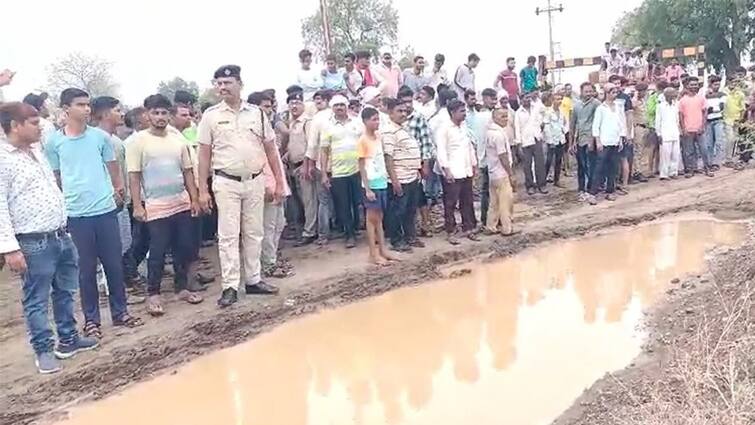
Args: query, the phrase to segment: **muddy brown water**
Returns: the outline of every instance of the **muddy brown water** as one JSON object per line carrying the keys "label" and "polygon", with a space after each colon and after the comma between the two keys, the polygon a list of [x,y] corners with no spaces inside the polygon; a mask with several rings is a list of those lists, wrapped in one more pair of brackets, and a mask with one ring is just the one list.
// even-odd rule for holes
{"label": "muddy brown water", "polygon": [[373,298],[292,321],[246,343],[201,357],[171,373],[131,387],[117,395],[72,409],[61,425],[179,425],[236,425],[499,424],[547,424],[569,407],[582,391],[606,373],[624,368],[640,353],[644,334],[640,327],[643,308],[650,306],[675,278],[704,271],[706,251],[718,245],[734,245],[744,237],[745,225],[696,219],[670,221],[611,232],[586,239],[556,243],[528,251],[496,263],[470,266],[472,272],[460,278],[400,289]]}

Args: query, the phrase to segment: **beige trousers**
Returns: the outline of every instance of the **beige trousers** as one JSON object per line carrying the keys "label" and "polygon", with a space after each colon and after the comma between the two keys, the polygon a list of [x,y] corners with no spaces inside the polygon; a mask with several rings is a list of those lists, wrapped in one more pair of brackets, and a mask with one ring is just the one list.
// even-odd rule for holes
{"label": "beige trousers", "polygon": [[512,217],[513,219],[513,193],[510,182],[508,175],[502,179],[490,180],[490,206],[487,221],[487,226],[490,231],[498,232],[497,225],[500,220],[501,228],[500,232],[503,234],[510,234],[513,230]]}
{"label": "beige trousers", "polygon": [[255,179],[239,182],[220,176],[213,177],[213,189],[218,210],[218,245],[222,286],[224,290],[229,288],[238,290],[241,282],[241,275],[240,250],[243,250],[244,270],[246,276],[259,276],[261,245],[264,234],[263,225],[264,191],[264,176],[260,175]]}

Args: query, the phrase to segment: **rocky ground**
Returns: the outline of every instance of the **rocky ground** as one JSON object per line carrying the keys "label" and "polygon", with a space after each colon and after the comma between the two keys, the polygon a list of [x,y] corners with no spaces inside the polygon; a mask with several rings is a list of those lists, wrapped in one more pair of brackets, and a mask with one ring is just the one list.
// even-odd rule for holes
{"label": "rocky ground", "polygon": [[[22,424],[53,419],[74,403],[103,397],[150,376],[171,369],[202,354],[239,343],[295,317],[381,293],[405,285],[415,285],[441,276],[442,266],[468,258],[483,256],[502,257],[550,240],[574,237],[612,226],[628,226],[685,211],[704,211],[726,219],[755,217],[755,170],[736,171],[724,170],[714,179],[699,177],[631,186],[631,194],[616,201],[593,206],[577,203],[574,190],[554,190],[547,196],[528,197],[520,192],[515,214],[520,234],[508,239],[493,237],[452,247],[439,236],[428,240],[428,247],[404,256],[402,262],[379,270],[367,264],[364,246],[348,252],[337,241],[325,248],[313,247],[289,249],[284,252],[296,269],[296,277],[272,282],[282,287],[279,297],[243,297],[234,308],[220,312],[214,304],[221,288],[216,284],[205,294],[207,301],[197,307],[178,303],[169,295],[164,318],[149,319],[141,306],[133,311],[146,319],[146,326],[133,330],[115,330],[105,322],[102,348],[65,363],[65,369],[55,376],[42,377],[35,372],[22,318],[18,280],[6,274],[0,276],[0,424]],[[737,326],[728,325],[736,311],[752,311],[752,301],[734,302],[743,297],[742,282],[753,281],[753,238],[742,248],[717,255],[710,274],[677,284],[648,316],[651,335],[644,354],[627,370],[607,376],[590,388],[557,423],[561,424],[690,423],[694,422],[650,422],[655,407],[683,403],[684,385],[676,376],[671,359],[700,347],[692,343],[703,323],[721,323],[705,327],[706,334],[752,335],[752,328],[741,327],[755,316],[737,315]],[[668,400],[658,398],[661,376],[669,386],[679,387]],[[714,389],[700,389],[704,397],[720,397]],[[209,249],[205,254],[216,265],[216,256]]]}

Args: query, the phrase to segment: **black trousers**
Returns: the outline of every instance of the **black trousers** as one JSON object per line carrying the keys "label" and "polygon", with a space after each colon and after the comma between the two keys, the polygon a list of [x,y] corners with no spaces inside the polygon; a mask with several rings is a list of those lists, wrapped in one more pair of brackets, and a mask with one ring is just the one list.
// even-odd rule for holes
{"label": "black trousers", "polygon": [[545,174],[548,175],[553,165],[553,172],[554,170],[553,178],[554,184],[559,183],[562,169],[562,163],[564,152],[566,146],[564,143],[559,145],[548,145],[548,149],[546,162],[545,167]]}
{"label": "black trousers", "polygon": [[392,185],[389,185],[388,190],[389,199],[388,210],[385,215],[385,226],[392,245],[396,246],[408,243],[416,238],[416,213],[421,196],[423,196],[422,187],[419,179],[413,182],[402,185],[403,196],[398,196],[394,194]]}
{"label": "black trousers", "polygon": [[461,213],[462,221],[462,230],[466,232],[475,229],[477,223],[474,210],[473,199],[473,182],[471,177],[461,179],[455,179],[453,183],[449,183],[445,178],[442,178],[444,207],[445,229],[448,234],[453,234],[456,230],[456,222],[455,213],[457,205]]}
{"label": "black trousers", "polygon": [[[538,141],[533,145],[527,146],[522,148],[523,160],[522,166],[525,180],[526,189],[535,188],[544,188],[546,181],[546,174],[544,157],[543,142]],[[533,163],[534,165],[534,175],[533,172]]]}
{"label": "black trousers", "polygon": [[123,263],[126,287],[128,287],[134,280],[139,278],[138,266],[144,261],[149,250],[150,239],[149,230],[147,224],[133,218],[133,206],[129,205],[128,209],[131,226],[131,230],[132,240],[131,245],[123,256]]}
{"label": "black trousers", "polygon": [[151,238],[149,252],[147,285],[148,295],[155,295],[160,294],[160,289],[165,263],[165,256],[170,248],[173,258],[175,292],[179,292],[187,287],[187,266],[193,259],[196,234],[196,227],[189,211],[185,211],[168,217],[147,222]]}
{"label": "black trousers", "polygon": [[599,191],[600,186],[605,179],[606,187],[605,193],[609,194],[614,192],[620,156],[618,146],[604,146],[601,152],[597,153],[595,162],[595,166],[591,180],[590,191],[591,195],[596,195]]}
{"label": "black trousers", "polygon": [[487,221],[487,216],[489,208],[490,202],[490,194],[489,190],[490,186],[490,179],[487,166],[479,169],[481,181],[480,203],[481,215],[481,220],[480,220],[483,225],[486,225]]}
{"label": "black trousers", "polygon": [[331,191],[338,221],[343,228],[346,238],[354,238],[360,217],[360,210],[362,192],[360,174],[356,173],[349,176],[341,177],[335,177],[330,180],[331,184]]}

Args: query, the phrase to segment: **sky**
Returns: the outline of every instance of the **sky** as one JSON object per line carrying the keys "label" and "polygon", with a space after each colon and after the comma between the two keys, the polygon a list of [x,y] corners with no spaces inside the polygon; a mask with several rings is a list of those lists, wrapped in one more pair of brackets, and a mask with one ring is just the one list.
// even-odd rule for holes
{"label": "sky", "polygon": [[[272,87],[281,90],[293,83],[298,66],[297,52],[304,47],[300,29],[301,20],[319,8],[319,0],[226,0],[221,2],[190,0],[66,0],[2,0],[4,42],[0,42],[0,66],[17,72],[12,85],[4,89],[5,100],[19,99],[32,90],[45,89],[47,65],[69,52],[78,51],[104,58],[113,63],[113,75],[120,87],[120,98],[128,105],[140,104],[143,98],[155,92],[158,82],[177,76],[196,81],[201,88],[209,87],[213,71],[222,64],[234,63],[241,66],[246,92]],[[495,75],[504,67],[506,57],[515,56],[520,67],[529,55],[548,54],[548,28],[546,15],[535,16],[535,8],[545,6],[548,0],[464,0],[462,4],[451,6],[451,2],[436,3],[430,10],[428,0],[393,0],[400,16],[398,46],[412,45],[416,52],[430,58],[438,52],[445,53],[449,75],[474,51],[482,58],[475,75],[479,90],[492,85]],[[607,3],[603,0],[562,0],[564,11],[554,15],[554,41],[560,42],[562,58],[600,55],[616,21],[626,11],[639,5],[642,0],[629,0]],[[563,73],[563,81],[579,84],[591,69],[577,68]],[[31,17],[40,31],[30,32]]]}

